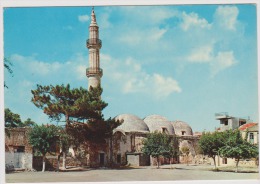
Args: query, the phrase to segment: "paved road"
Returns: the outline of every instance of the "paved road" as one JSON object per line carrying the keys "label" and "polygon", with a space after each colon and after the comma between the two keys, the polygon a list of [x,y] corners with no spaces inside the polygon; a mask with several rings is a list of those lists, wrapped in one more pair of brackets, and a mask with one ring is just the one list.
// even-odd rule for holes
{"label": "paved road", "polygon": [[102,169],[82,171],[66,172],[43,172],[26,172],[14,173],[6,174],[6,182],[10,182],[12,183],[19,182],[23,183],[58,182],[92,182],[97,181],[101,182],[108,181],[160,181],[183,180],[241,180],[248,179],[259,180],[259,173],[244,173],[222,172],[218,172],[208,171],[213,166],[188,166],[184,165],[176,164],[173,169],[170,169],[170,166],[162,166],[161,169],[157,169],[154,167],[146,167],[130,169]]}

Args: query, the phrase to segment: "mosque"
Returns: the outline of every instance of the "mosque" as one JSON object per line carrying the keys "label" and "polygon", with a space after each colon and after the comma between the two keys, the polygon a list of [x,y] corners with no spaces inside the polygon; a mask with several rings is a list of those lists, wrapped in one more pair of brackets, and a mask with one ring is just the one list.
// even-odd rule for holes
{"label": "mosque", "polygon": [[[164,117],[156,114],[150,115],[142,119],[141,118],[131,114],[121,114],[114,118],[123,122],[120,126],[115,129],[112,140],[109,144],[110,149],[96,149],[95,158],[91,160],[91,164],[100,165],[100,166],[105,165],[111,162],[118,164],[125,164],[138,165],[136,166],[155,164],[153,159],[142,154],[141,150],[142,146],[142,141],[147,135],[149,133],[156,131],[166,133],[170,135],[176,135],[180,137],[180,148],[185,146],[189,148],[191,157],[195,157],[196,153],[196,148],[198,140],[198,136],[194,135],[191,127],[186,123],[182,121],[171,121]],[[91,18],[91,22],[89,28],[89,39],[87,39],[86,44],[89,51],[89,68],[86,69],[86,75],[88,78],[88,89],[90,86],[95,87],[101,85],[101,80],[103,73],[103,71],[100,66],[100,50],[102,46],[102,42],[99,38],[99,30],[94,9],[92,9]],[[175,163],[184,161],[182,157],[173,159]],[[162,158],[160,162],[162,164],[171,162],[169,161],[171,160]]]}
{"label": "mosque", "polygon": [[[89,143],[80,148],[80,158],[77,157],[78,151],[74,147],[69,148],[66,160],[66,166],[79,166],[102,167],[115,165],[119,166],[123,165],[140,166],[156,165],[157,164],[155,159],[142,153],[143,141],[149,133],[156,132],[154,131],[165,133],[171,136],[177,136],[179,140],[179,150],[186,146],[189,150],[188,157],[181,154],[172,159],[164,158],[160,158],[160,164],[181,163],[207,164],[211,164],[212,160],[201,154],[198,148],[198,140],[202,134],[194,133],[191,127],[188,123],[181,121],[172,121],[160,115],[155,114],[140,118],[132,114],[120,114],[114,118],[122,122],[122,124],[113,130],[113,136],[103,143],[96,145]],[[33,155],[33,149],[28,140],[28,128],[24,127],[10,129],[11,136],[6,136],[5,141],[5,155],[6,167],[22,168],[29,170],[34,168],[41,167],[42,162],[42,158]],[[91,22],[89,28],[89,39],[85,42],[89,52],[89,68],[86,69],[86,75],[88,79],[88,88],[100,86],[103,72],[100,66],[100,50],[102,46],[102,42],[99,38],[99,28],[96,19],[94,9],[92,9],[91,18]],[[248,135],[248,141],[254,144],[259,144],[259,132],[258,123],[253,123],[246,119],[240,118],[236,118],[227,114],[218,113],[215,118],[220,121],[220,128],[216,131],[223,131],[229,129],[239,129],[244,137]],[[57,158],[50,155],[48,158],[47,166],[53,169],[57,168]],[[234,160],[225,158],[218,158],[218,165],[225,164],[235,164]]]}

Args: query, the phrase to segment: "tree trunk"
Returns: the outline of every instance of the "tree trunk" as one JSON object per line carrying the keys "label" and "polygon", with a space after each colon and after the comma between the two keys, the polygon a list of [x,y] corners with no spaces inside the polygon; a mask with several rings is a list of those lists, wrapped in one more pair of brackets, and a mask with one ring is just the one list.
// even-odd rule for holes
{"label": "tree trunk", "polygon": [[58,157],[57,168],[57,172],[59,172],[60,164],[60,154],[62,153],[59,153]]}
{"label": "tree trunk", "polygon": [[66,153],[67,152],[63,151],[63,164],[62,165],[63,169],[66,169]]}
{"label": "tree trunk", "polygon": [[238,172],[238,167],[239,159],[237,159],[236,166],[236,171],[234,172]]}
{"label": "tree trunk", "polygon": [[186,155],[187,167],[189,164],[189,160],[188,155]]}
{"label": "tree trunk", "polygon": [[157,169],[159,169],[159,157],[157,157]]}
{"label": "tree trunk", "polygon": [[113,162],[113,139],[111,136],[110,141],[110,145],[109,143],[110,147],[110,161],[111,167],[114,163]]}
{"label": "tree trunk", "polygon": [[44,154],[43,156],[43,161],[42,172],[46,171],[45,170],[45,163],[46,159]]}
{"label": "tree trunk", "polygon": [[216,156],[212,157],[214,162],[214,169],[218,168],[216,166],[216,162],[215,157]]}
{"label": "tree trunk", "polygon": [[67,125],[71,124],[69,122],[69,115],[66,114],[65,116],[66,120],[66,125]]}

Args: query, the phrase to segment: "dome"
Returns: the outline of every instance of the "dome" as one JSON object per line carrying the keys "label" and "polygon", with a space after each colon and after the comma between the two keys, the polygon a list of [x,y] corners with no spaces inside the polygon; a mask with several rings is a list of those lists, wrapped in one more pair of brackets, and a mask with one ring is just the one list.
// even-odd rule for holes
{"label": "dome", "polygon": [[171,122],[171,123],[174,128],[176,134],[179,135],[193,135],[192,128],[186,123],[182,121],[173,121],[175,122]]}
{"label": "dome", "polygon": [[123,123],[114,130],[123,130],[125,132],[149,132],[149,128],[148,127],[144,122],[143,120],[138,117],[134,115],[128,114],[120,114],[122,115],[118,115],[115,119],[120,121],[123,120]]}
{"label": "dome", "polygon": [[157,132],[162,132],[166,131],[167,132],[171,135],[176,134],[174,133],[174,129],[169,120],[168,119],[162,116],[158,115],[149,115],[151,116],[147,116],[144,120],[144,121],[147,125],[149,128],[150,132],[159,131]]}

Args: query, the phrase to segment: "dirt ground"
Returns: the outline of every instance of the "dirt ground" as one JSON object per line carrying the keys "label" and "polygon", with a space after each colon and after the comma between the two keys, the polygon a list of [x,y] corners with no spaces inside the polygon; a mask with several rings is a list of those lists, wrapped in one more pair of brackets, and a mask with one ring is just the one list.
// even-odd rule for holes
{"label": "dirt ground", "polygon": [[[202,165],[190,165],[188,166],[179,164],[171,165],[165,165],[160,167],[162,168],[157,169],[153,166],[135,168],[115,169],[91,169],[83,171],[57,172],[19,172],[6,174],[6,182],[11,183],[30,183],[53,182],[87,182],[124,181],[165,181],[188,180],[259,180],[258,168],[240,168],[241,172],[237,173],[233,172],[215,172],[211,170],[214,166]],[[227,170],[233,169],[232,167]]]}

